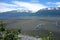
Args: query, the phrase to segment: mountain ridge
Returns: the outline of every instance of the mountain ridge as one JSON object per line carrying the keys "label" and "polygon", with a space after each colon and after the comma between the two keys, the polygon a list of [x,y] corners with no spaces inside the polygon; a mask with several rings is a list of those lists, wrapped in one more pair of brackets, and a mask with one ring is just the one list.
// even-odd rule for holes
{"label": "mountain ridge", "polygon": [[35,17],[33,18],[38,17],[38,18],[43,17],[60,17],[60,9],[58,10],[55,9],[51,10],[46,9],[42,9],[34,13],[28,10],[28,12],[25,11],[25,10],[21,12],[20,11],[19,9],[18,11],[16,10],[6,12],[0,13],[0,18],[24,18],[29,17],[27,18],[32,17],[30,18]]}

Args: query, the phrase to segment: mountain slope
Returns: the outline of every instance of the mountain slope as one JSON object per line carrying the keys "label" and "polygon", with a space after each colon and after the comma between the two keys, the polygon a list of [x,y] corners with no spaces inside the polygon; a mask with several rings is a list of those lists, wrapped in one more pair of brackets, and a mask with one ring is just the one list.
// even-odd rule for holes
{"label": "mountain slope", "polygon": [[24,12],[26,11],[22,12],[18,12],[17,10],[12,10],[14,11],[11,11],[0,13],[0,18],[19,18],[24,17],[31,16],[32,12],[28,11],[30,12]]}
{"label": "mountain slope", "polygon": [[35,13],[30,12],[32,11],[27,11],[23,10],[25,11],[21,11],[17,10],[19,11],[15,10],[6,12],[0,13],[0,18],[18,18],[16,19],[25,18],[33,18],[37,17],[35,18],[39,17],[37,18],[44,17],[60,17],[60,9],[58,10],[54,9],[52,10],[48,10],[47,8],[45,9],[40,10]]}
{"label": "mountain slope", "polygon": [[60,17],[60,10],[38,10],[40,11],[36,12],[36,16],[45,17]]}

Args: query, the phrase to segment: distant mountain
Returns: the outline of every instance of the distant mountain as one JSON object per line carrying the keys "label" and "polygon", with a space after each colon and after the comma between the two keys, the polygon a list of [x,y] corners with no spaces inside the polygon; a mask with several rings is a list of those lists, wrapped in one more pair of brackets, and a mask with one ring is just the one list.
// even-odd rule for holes
{"label": "distant mountain", "polygon": [[48,8],[44,8],[40,10],[60,10],[60,7],[56,7],[52,8],[54,7],[50,7]]}
{"label": "distant mountain", "polygon": [[56,7],[58,8],[48,8],[42,9],[34,13],[29,10],[15,10],[6,12],[0,13],[0,18],[27,18],[32,17],[30,18],[35,17],[60,17],[60,7]]}
{"label": "distant mountain", "polygon": [[31,16],[32,12],[28,10],[14,10],[12,11],[4,12],[0,13],[0,18],[19,18],[26,17],[29,16],[27,17]]}
{"label": "distant mountain", "polygon": [[42,9],[36,12],[36,16],[43,17],[60,17],[60,8],[59,7],[57,8],[48,8]]}
{"label": "distant mountain", "polygon": [[14,10],[12,11],[7,11],[10,12],[17,12],[24,13],[33,12],[29,10]]}

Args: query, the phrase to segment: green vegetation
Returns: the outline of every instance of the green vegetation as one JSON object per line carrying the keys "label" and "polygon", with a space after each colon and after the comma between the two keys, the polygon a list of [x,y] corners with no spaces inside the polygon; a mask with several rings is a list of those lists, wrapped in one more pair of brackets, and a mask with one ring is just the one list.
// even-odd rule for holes
{"label": "green vegetation", "polygon": [[53,34],[54,33],[50,32],[45,36],[40,38],[43,40],[54,40],[53,35]]}
{"label": "green vegetation", "polygon": [[5,28],[5,24],[1,23],[0,26],[0,40],[19,40],[18,35],[20,32],[21,34],[21,30],[20,29],[16,30],[9,30]]}

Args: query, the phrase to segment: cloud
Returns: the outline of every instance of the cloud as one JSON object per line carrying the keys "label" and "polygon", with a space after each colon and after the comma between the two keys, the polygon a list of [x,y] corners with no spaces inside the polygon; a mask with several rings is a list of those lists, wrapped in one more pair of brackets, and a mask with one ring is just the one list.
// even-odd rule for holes
{"label": "cloud", "polygon": [[25,8],[33,11],[34,12],[46,7],[46,6],[43,5],[38,3],[34,3],[22,2],[14,1],[14,4],[17,5],[18,5]]}
{"label": "cloud", "polygon": [[60,4],[60,2],[56,2],[55,4]]}
{"label": "cloud", "polygon": [[54,3],[58,6],[56,7],[60,7],[60,2],[59,2]]}
{"label": "cloud", "polygon": [[48,2],[45,4],[55,4],[52,2]]}
{"label": "cloud", "polygon": [[0,12],[4,12],[13,10],[17,10],[14,8],[18,6],[12,4],[2,3],[0,1]]}
{"label": "cloud", "polygon": [[60,2],[47,2],[48,6],[49,4],[56,5],[56,7],[60,7]]}
{"label": "cloud", "polygon": [[0,2],[0,12],[4,12],[14,10],[23,9],[27,9],[32,11],[35,12],[41,9],[47,7],[43,5],[38,3],[34,3],[22,2],[16,1],[12,1],[12,4],[4,3]]}

